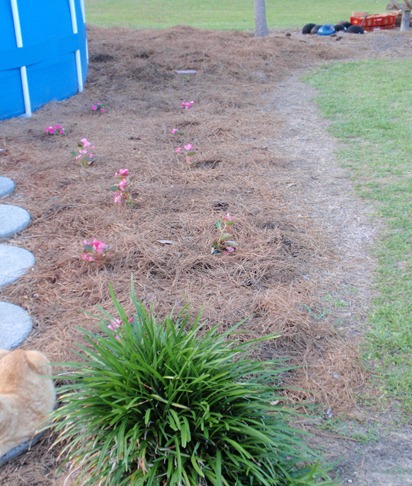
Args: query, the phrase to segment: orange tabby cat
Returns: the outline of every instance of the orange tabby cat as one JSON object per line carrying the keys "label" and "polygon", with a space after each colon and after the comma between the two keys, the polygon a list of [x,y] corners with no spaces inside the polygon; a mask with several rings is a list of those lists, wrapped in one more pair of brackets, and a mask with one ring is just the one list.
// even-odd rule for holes
{"label": "orange tabby cat", "polygon": [[43,421],[53,409],[55,402],[55,392],[53,383],[50,377],[52,371],[50,362],[42,353],[35,351],[13,350],[15,351],[0,350],[0,457],[18,445],[32,438],[38,431]]}

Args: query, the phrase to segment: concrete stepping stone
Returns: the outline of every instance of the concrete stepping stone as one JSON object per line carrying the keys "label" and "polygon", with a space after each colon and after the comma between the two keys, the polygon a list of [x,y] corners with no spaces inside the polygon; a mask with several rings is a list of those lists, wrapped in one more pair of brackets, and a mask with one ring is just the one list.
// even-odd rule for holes
{"label": "concrete stepping stone", "polygon": [[5,244],[0,244],[0,287],[13,282],[23,275],[34,265],[35,261],[34,255],[29,251],[19,247]]}
{"label": "concrete stepping stone", "polygon": [[0,349],[5,349],[10,350],[16,348],[26,340],[32,329],[32,320],[28,313],[22,308],[16,305],[6,302],[0,302]]}
{"label": "concrete stepping stone", "polygon": [[11,179],[6,177],[0,176],[0,198],[8,195],[12,193],[15,187],[15,182]]}
{"label": "concrete stepping stone", "polygon": [[17,233],[25,229],[29,225],[30,221],[30,214],[24,209],[17,206],[12,205],[8,205],[0,204],[0,239],[6,239],[11,237]]}

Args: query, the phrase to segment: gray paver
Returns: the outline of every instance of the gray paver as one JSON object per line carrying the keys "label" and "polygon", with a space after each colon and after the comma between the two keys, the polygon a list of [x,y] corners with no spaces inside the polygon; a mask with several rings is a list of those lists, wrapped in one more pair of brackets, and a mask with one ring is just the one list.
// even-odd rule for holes
{"label": "gray paver", "polygon": [[30,221],[30,214],[24,209],[17,206],[1,204],[0,207],[0,239],[4,239],[9,238],[19,232],[23,230],[29,225]]}
{"label": "gray paver", "polygon": [[12,193],[15,187],[15,182],[11,179],[6,177],[0,176],[0,198],[8,195]]}
{"label": "gray paver", "polygon": [[0,287],[16,281],[19,277],[25,274],[29,268],[33,266],[35,261],[34,255],[29,251],[19,247],[5,244],[0,244]]}
{"label": "gray paver", "polygon": [[17,347],[25,341],[32,329],[32,320],[28,313],[25,310],[18,306],[7,302],[0,302],[0,349],[5,349],[9,350]]}

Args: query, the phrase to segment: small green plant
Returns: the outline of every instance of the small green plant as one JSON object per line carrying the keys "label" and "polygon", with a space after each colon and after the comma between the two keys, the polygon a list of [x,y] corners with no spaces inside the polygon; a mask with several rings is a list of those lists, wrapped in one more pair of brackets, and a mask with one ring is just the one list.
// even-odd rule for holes
{"label": "small green plant", "polygon": [[221,255],[233,253],[235,252],[238,246],[237,242],[233,240],[233,236],[230,232],[229,234],[227,229],[235,224],[232,217],[230,213],[227,213],[224,217],[218,220],[213,226],[218,230],[219,234],[217,238],[212,242],[211,255]]}
{"label": "small green plant", "polygon": [[100,321],[100,334],[83,331],[86,345],[79,345],[81,361],[67,364],[70,368],[69,381],[60,390],[61,407],[54,412],[54,422],[65,459],[78,474],[78,482],[83,485],[229,486],[242,485],[290,485],[317,484],[318,466],[301,467],[309,459],[314,460],[314,456],[305,447],[300,433],[288,425],[295,412],[286,405],[278,384],[280,375],[285,371],[278,361],[257,362],[248,358],[248,353],[258,341],[276,338],[272,335],[259,340],[241,343],[229,338],[240,324],[219,335],[217,326],[205,332],[199,316],[193,323],[187,310],[176,316],[170,315],[160,322],[137,299],[132,285],[133,316],[128,316],[110,289],[120,320],[104,311]]}
{"label": "small green plant", "polygon": [[75,160],[79,160],[83,167],[89,167],[94,163],[95,159],[94,154],[90,151],[95,148],[86,138],[82,138],[78,144],[78,148],[77,152],[72,152],[73,157],[74,155]]}
{"label": "small green plant", "polygon": [[122,205],[123,203],[130,207],[134,207],[135,203],[130,187],[129,172],[127,168],[123,168],[115,172],[114,176],[118,179],[121,179],[118,183],[110,187],[110,189],[113,193],[113,199],[115,204]]}

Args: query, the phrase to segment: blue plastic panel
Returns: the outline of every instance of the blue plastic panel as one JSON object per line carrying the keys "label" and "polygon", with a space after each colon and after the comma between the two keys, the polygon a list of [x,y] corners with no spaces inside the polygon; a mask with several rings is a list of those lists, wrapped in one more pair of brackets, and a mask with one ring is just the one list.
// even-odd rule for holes
{"label": "blue plastic panel", "polygon": [[[7,118],[20,115],[25,112],[25,109],[21,82],[20,69],[11,69],[6,71],[0,72],[0,84],[1,88],[0,99],[0,118]],[[7,116],[2,116],[2,114]]]}
{"label": "blue plastic panel", "polygon": [[17,0],[23,46],[17,48],[11,5],[11,0],[0,0],[0,120],[25,113],[20,72],[20,66],[26,66],[31,106],[32,111],[52,100],[61,100],[77,93],[79,84],[76,71],[75,51],[80,50],[83,84],[87,74],[87,50],[86,30],[81,11],[80,0],[74,0],[78,33],[73,33],[73,28],[69,0]]}

